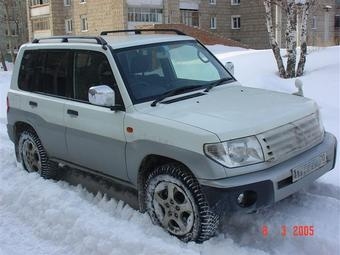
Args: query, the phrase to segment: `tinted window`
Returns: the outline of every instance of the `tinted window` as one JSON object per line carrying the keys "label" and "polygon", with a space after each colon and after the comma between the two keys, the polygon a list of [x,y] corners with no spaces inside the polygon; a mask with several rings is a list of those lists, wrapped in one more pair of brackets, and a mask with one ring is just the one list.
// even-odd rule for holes
{"label": "tinted window", "polygon": [[[108,61],[105,55],[100,53],[92,52],[79,52],[75,54],[75,89],[74,94],[76,99],[84,101],[88,101],[88,91],[90,87],[94,86],[103,85],[107,85],[114,89],[118,96],[118,91],[115,79]],[[118,100],[118,98],[115,99]]]}
{"label": "tinted window", "polygon": [[69,51],[26,51],[24,55],[20,69],[18,84],[19,84],[19,88],[27,91],[38,92],[65,97],[72,97],[72,64],[71,66],[72,58],[72,53]]}

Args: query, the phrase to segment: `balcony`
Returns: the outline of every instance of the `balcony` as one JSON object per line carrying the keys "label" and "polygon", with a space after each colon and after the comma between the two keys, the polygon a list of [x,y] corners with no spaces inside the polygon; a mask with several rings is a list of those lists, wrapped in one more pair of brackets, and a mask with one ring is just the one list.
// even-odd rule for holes
{"label": "balcony", "polygon": [[49,15],[50,13],[50,7],[47,3],[47,5],[44,5],[32,6],[30,11],[31,17],[44,16]]}

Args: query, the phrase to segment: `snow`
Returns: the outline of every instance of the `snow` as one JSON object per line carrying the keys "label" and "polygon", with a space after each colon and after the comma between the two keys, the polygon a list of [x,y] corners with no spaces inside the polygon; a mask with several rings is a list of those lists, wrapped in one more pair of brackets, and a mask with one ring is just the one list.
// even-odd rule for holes
{"label": "snow", "polygon": [[[9,141],[6,130],[6,95],[10,84],[11,72],[0,72],[0,251],[0,255],[38,254],[340,254],[340,193],[339,166],[307,188],[282,201],[271,207],[261,210],[256,214],[232,214],[225,217],[219,235],[202,244],[190,243],[186,244],[169,235],[157,226],[152,225],[150,219],[121,202],[101,194],[94,195],[81,186],[73,186],[63,181],[44,180],[36,174],[28,174],[15,163],[13,144]],[[339,137],[339,123],[340,47],[316,48],[307,56],[306,75],[301,78],[304,84],[304,95],[316,100],[320,107],[326,129]],[[231,61],[235,64],[235,77],[244,85],[269,89],[290,93],[295,92],[294,79],[284,80],[277,77],[274,59],[270,50],[249,50],[215,45],[209,48],[222,62]],[[293,236],[293,225],[301,225],[314,226],[314,236]],[[267,238],[262,235],[263,225],[268,226],[269,232]],[[287,236],[283,237],[280,233],[282,225],[287,226]]]}

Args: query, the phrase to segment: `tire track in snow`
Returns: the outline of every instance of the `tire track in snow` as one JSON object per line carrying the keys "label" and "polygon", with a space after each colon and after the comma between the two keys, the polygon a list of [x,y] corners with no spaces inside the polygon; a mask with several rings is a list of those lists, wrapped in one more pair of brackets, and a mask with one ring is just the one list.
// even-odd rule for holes
{"label": "tire track in snow", "polygon": [[42,179],[36,174],[29,174],[16,166],[13,145],[8,139],[4,126],[0,124],[0,153],[1,157],[0,166],[0,238],[1,248],[0,253],[13,255],[20,254],[117,254],[172,254],[221,254],[265,254],[264,252],[248,247],[241,247],[229,238],[220,237],[214,238],[201,245],[190,243],[186,244],[171,236],[160,228],[152,224],[148,216],[144,215],[113,199],[109,200],[100,194],[94,195],[88,192],[79,185],[75,187],[66,183]]}

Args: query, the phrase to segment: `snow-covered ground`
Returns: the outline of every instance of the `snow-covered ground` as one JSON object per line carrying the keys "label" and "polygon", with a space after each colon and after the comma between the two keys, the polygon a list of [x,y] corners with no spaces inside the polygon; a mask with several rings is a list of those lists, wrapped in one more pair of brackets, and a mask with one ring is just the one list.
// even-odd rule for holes
{"label": "snow-covered ground", "polygon": [[[0,255],[43,254],[340,254],[340,168],[338,163],[335,169],[307,188],[269,208],[264,209],[255,214],[246,215],[240,214],[229,215],[225,218],[219,235],[203,244],[183,243],[172,237],[158,227],[152,225],[148,217],[113,199],[109,199],[101,194],[93,195],[80,186],[75,187],[61,181],[43,180],[35,174],[29,174],[17,167],[15,160],[13,145],[8,139],[6,131],[6,94],[9,87],[11,73],[0,72],[0,251]],[[306,67],[306,75],[300,79],[304,82],[305,96],[312,98],[320,105],[325,127],[339,138],[339,125],[340,47],[318,48],[309,54]],[[293,80],[283,80],[277,77],[274,59],[269,50],[248,50],[219,46],[209,47],[222,62],[231,61],[235,63],[235,76],[244,85],[282,91],[289,93],[296,91]],[[306,237],[292,235],[294,225],[314,226],[314,235]],[[280,233],[282,225],[287,226],[287,236],[283,237]],[[269,231],[265,238],[262,233],[263,226],[267,226]]]}

